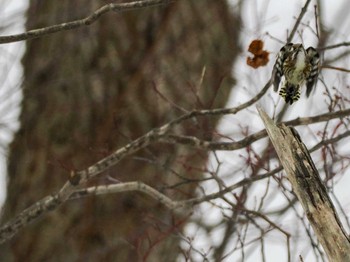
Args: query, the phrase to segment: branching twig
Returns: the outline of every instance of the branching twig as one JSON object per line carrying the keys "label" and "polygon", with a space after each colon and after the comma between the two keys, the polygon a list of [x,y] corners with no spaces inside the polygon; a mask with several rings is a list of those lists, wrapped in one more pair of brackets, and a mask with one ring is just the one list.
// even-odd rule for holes
{"label": "branching twig", "polygon": [[[161,142],[176,144],[182,144],[199,148],[206,150],[224,150],[231,151],[240,149],[244,148],[261,139],[267,136],[266,130],[264,129],[251,135],[249,135],[239,141],[231,142],[219,142],[205,141],[193,136],[187,136],[175,135],[171,134],[162,136],[160,139]],[[284,122],[285,125],[290,126],[308,125],[340,118],[350,115],[350,109],[346,109],[348,110],[343,110],[324,114],[312,117],[296,118],[296,119]]]}
{"label": "branching twig", "polygon": [[[69,187],[71,191],[67,198],[63,200],[59,193],[44,198],[23,211],[13,219],[0,228],[0,244],[10,239],[21,229],[43,214],[56,209],[65,201],[69,199],[73,199],[84,196],[97,195],[130,191],[137,191],[142,192],[148,195],[163,204],[169,209],[179,213],[189,209],[195,205],[222,197],[226,194],[238,188],[272,176],[282,170],[281,166],[276,168],[265,174],[243,179],[240,181],[217,192],[203,196],[181,201],[174,201],[158,191],[140,182],[130,182],[112,185],[104,186],[91,187],[83,189],[77,189],[73,187]],[[310,152],[314,152],[322,146],[336,142],[345,137],[350,135],[350,131],[347,131],[334,138],[322,141],[309,150]]]}
{"label": "branching twig", "polygon": [[147,133],[143,136],[133,141],[127,145],[117,150],[110,155],[84,170],[76,172],[72,171],[71,177],[70,181],[65,183],[58,193],[52,196],[43,199],[22,212],[12,220],[4,225],[0,230],[0,244],[13,237],[19,230],[39,216],[47,211],[55,209],[61,204],[70,198],[73,193],[77,190],[77,186],[81,186],[89,179],[96,176],[116,164],[125,157],[149,145],[154,142],[158,141],[176,125],[188,119],[200,116],[214,115],[235,114],[253,104],[261,98],[265,94],[271,84],[268,82],[258,94],[250,100],[239,106],[234,108],[205,110],[193,111],[178,118],[166,124],[159,128],[156,128]]}
{"label": "branching twig", "polygon": [[[83,184],[89,179],[96,176],[116,164],[122,159],[126,156],[131,154],[149,145],[153,142],[157,141],[161,141],[162,137],[166,135],[174,126],[186,120],[197,117],[201,116],[218,115],[235,114],[244,109],[252,105],[264,95],[269,87],[269,82],[265,86],[255,97],[239,106],[232,108],[223,108],[207,110],[203,110],[193,111],[187,114],[185,114],[170,122],[162,126],[163,127],[156,128],[147,133],[143,136],[135,140],[124,147],[117,150],[115,152],[86,169],[78,172],[73,172],[72,175],[71,184],[76,185]],[[70,194],[64,193],[68,191],[69,184],[66,184],[61,190],[61,194],[63,198],[67,198]],[[62,195],[65,194],[65,197]]]}
{"label": "branching twig", "polygon": [[111,11],[116,12],[124,12],[137,9],[154,6],[171,3],[178,0],[144,0],[142,1],[135,1],[127,3],[122,3],[118,4],[114,3],[107,4],[98,9],[88,16],[82,19],[50,26],[42,28],[31,30],[20,34],[4,36],[0,36],[0,44],[9,43],[32,39],[37,38],[57,32],[70,30],[78,28],[84,26],[88,26],[92,24],[97,20],[103,15]]}
{"label": "branching twig", "polygon": [[287,39],[287,43],[290,43],[292,40],[302,19],[305,14],[307,10],[308,5],[310,4],[311,0],[307,0],[302,9],[296,21],[292,30]]}

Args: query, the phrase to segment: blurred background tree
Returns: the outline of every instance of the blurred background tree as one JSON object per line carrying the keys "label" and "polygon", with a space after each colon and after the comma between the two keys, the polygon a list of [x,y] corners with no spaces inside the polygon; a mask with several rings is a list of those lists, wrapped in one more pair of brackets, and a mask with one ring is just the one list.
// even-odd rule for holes
{"label": "blurred background tree", "polygon": [[[81,170],[146,132],[190,110],[224,107],[234,82],[231,76],[232,65],[239,50],[238,43],[240,24],[239,18],[232,13],[226,1],[203,0],[199,1],[179,1],[166,5],[119,14],[110,13],[102,17],[93,25],[72,31],[58,33],[27,42],[26,51],[22,61],[24,69],[23,98],[19,129],[11,145],[8,163],[8,194],[3,214],[4,222],[42,197],[56,191],[68,179],[70,170]],[[24,230],[13,239],[1,247],[1,261],[141,261],[175,261],[181,249],[179,233],[186,224],[187,218],[174,215],[153,200],[135,193],[124,193],[76,200],[59,208]],[[205,170],[208,153],[202,150],[190,150],[184,147],[157,145],[148,148],[123,161],[89,183],[94,185],[141,180],[170,196],[179,199],[193,196]],[[31,0],[27,15],[26,29],[39,28],[84,17],[109,1],[47,1]],[[188,121],[177,127],[182,134],[193,135],[206,140],[212,140],[219,117],[212,117]]]}

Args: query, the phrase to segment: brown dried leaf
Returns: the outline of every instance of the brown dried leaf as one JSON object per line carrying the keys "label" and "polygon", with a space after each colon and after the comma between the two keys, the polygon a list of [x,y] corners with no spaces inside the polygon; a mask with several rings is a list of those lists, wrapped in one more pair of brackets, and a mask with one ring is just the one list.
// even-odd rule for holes
{"label": "brown dried leaf", "polygon": [[264,44],[262,40],[253,40],[249,46],[248,51],[250,52],[255,56],[253,57],[248,57],[247,60],[247,64],[252,67],[255,68],[257,68],[261,66],[265,66],[269,61],[269,52],[263,50],[263,46]]}

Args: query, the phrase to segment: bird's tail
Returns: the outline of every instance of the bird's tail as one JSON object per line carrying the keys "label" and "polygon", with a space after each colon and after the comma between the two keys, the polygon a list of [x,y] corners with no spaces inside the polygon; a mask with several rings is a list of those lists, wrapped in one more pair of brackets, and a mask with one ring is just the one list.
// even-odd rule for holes
{"label": "bird's tail", "polygon": [[293,85],[287,82],[280,88],[279,95],[284,99],[286,103],[292,104],[298,100],[299,100],[300,96],[300,86],[298,85]]}

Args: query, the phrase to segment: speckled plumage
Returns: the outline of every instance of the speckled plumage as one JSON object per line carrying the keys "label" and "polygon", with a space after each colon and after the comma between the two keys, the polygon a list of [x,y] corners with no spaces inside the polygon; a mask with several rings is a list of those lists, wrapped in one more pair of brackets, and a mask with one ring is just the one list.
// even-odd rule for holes
{"label": "speckled plumage", "polygon": [[307,89],[306,92],[308,98],[317,80],[319,69],[319,61],[320,61],[318,52],[312,47],[310,47],[305,50],[302,44],[297,44],[289,43],[282,47],[278,54],[272,73],[272,78],[275,91],[278,91],[281,79],[284,75],[284,80],[279,93],[284,99],[286,103],[292,104],[300,98],[300,88],[305,83]]}

